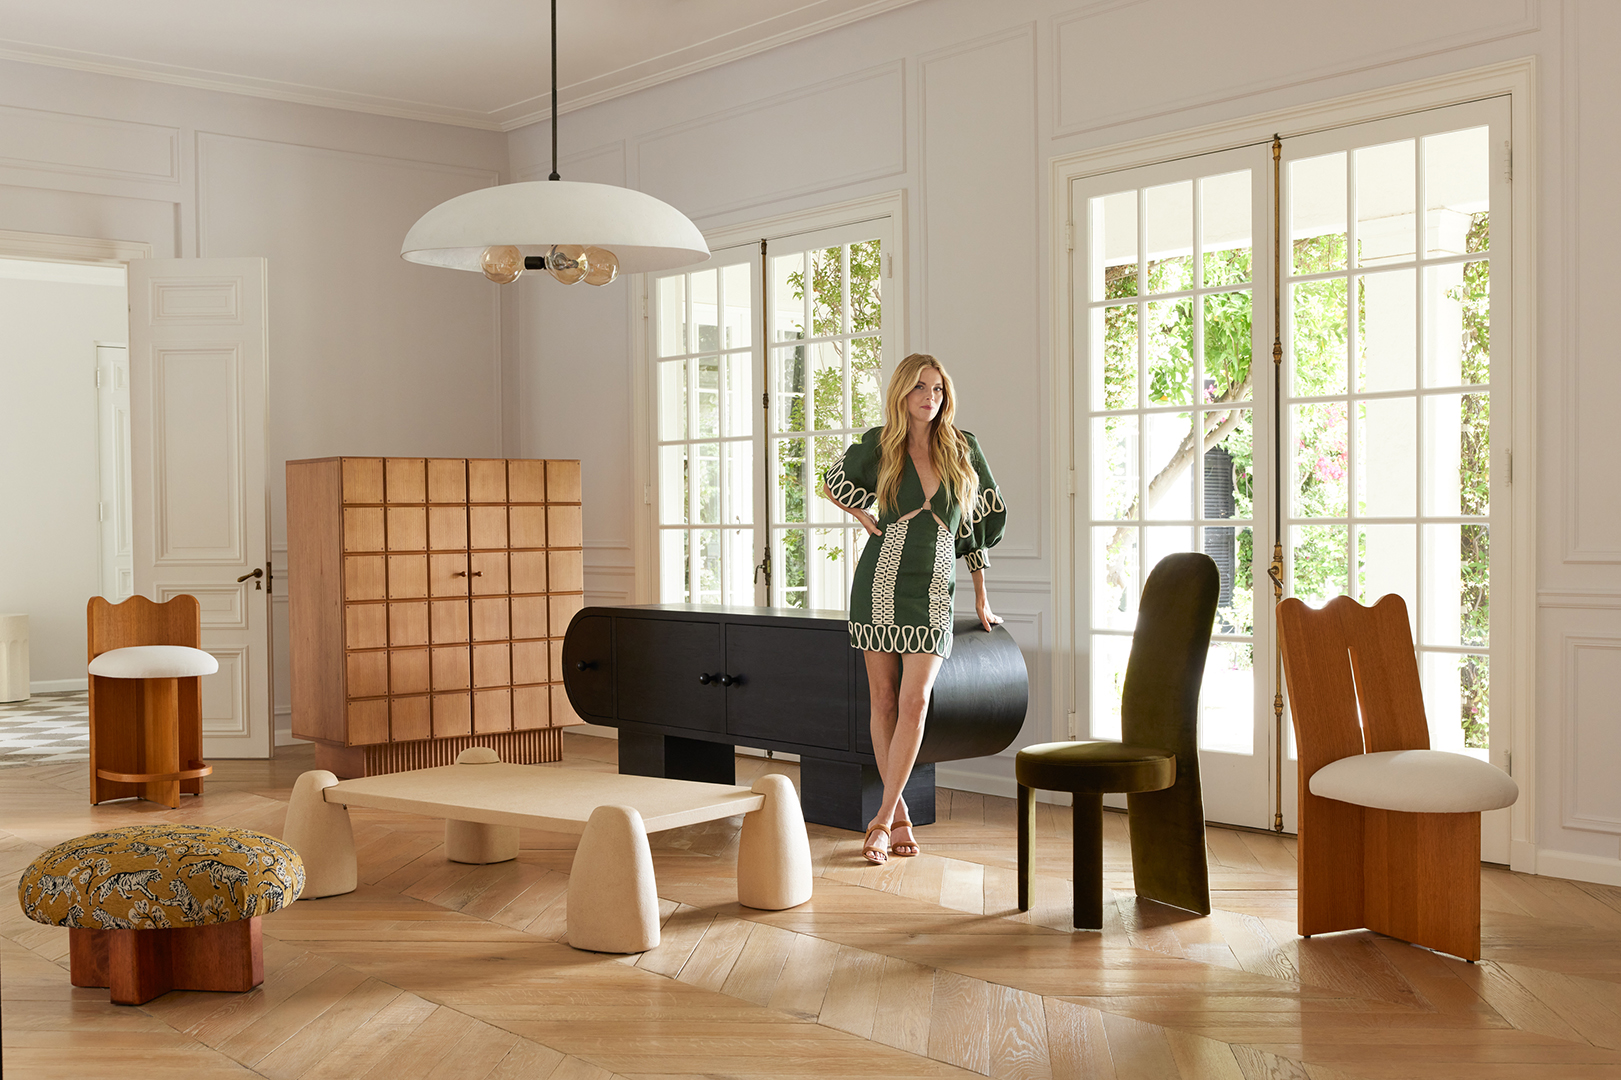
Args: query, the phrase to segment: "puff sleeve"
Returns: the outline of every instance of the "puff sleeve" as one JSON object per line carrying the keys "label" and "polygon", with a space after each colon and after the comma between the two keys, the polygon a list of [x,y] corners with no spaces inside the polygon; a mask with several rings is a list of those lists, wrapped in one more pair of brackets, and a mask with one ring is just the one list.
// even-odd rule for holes
{"label": "puff sleeve", "polygon": [[880,427],[870,429],[847,449],[842,459],[828,468],[823,478],[829,493],[835,501],[849,507],[864,510],[869,509],[877,499]]}
{"label": "puff sleeve", "polygon": [[989,566],[988,550],[1000,542],[1005,532],[1006,510],[1002,497],[975,436],[964,431],[969,444],[971,463],[977,474],[978,491],[973,505],[964,508],[955,543],[956,555],[964,558],[970,574]]}

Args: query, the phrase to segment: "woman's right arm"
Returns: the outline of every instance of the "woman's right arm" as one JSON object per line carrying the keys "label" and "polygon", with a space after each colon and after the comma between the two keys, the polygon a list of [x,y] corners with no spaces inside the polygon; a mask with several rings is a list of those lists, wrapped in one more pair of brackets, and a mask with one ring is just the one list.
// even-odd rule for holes
{"label": "woman's right arm", "polygon": [[832,494],[825,481],[822,490],[822,495],[836,506],[855,517],[869,535],[876,536],[881,535],[881,531],[872,517],[864,510],[846,505],[838,501]]}

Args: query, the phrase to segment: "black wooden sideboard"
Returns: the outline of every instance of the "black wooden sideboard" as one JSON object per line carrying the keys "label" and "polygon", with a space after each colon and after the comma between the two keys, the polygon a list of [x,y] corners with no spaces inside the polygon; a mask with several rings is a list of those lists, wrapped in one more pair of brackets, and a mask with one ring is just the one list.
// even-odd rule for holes
{"label": "black wooden sideboard", "polygon": [[[876,812],[883,793],[870,742],[868,685],[862,652],[850,648],[846,621],[840,613],[745,607],[667,604],[585,608],[572,619],[562,646],[563,679],[570,702],[582,719],[618,728],[620,773],[734,784],[734,748],[738,745],[797,754],[801,763],[801,797],[806,821],[859,831]],[[1011,744],[1023,724],[1028,704],[1028,677],[1020,649],[1003,626],[986,633],[974,617],[958,618],[953,652],[936,679],[919,760],[905,794],[915,824],[934,822],[934,763],[996,754]]]}

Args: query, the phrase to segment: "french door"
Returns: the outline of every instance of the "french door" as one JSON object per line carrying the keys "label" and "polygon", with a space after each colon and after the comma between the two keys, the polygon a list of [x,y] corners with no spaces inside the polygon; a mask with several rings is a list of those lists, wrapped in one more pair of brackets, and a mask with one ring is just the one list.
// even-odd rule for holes
{"label": "french door", "polygon": [[890,271],[891,219],[881,218],[718,250],[702,269],[652,278],[649,323],[654,384],[659,592],[661,601],[836,610],[847,609],[850,581],[866,535],[853,520],[820,497],[821,475],[865,429],[882,423],[883,386],[896,361],[899,319],[885,316],[885,287]]}
{"label": "french door", "polygon": [[[1200,747],[1207,818],[1248,826],[1293,828],[1295,795],[1292,737],[1279,711],[1269,565],[1279,544],[1283,590],[1315,604],[1344,593],[1367,604],[1392,591],[1409,602],[1434,747],[1486,756],[1509,745],[1505,725],[1491,726],[1491,702],[1509,697],[1492,679],[1492,576],[1506,576],[1507,513],[1508,362],[1507,343],[1507,105],[1501,98],[1290,138],[1257,146],[1075,181],[1071,201],[1077,229],[1075,460],[1083,466],[1076,504],[1078,705],[1092,737],[1119,737],[1119,693],[1140,584],[1159,557],[1176,550],[1204,550],[1222,570],[1222,594],[1201,702]],[[1506,814],[1485,829],[1486,857],[1506,860]]]}

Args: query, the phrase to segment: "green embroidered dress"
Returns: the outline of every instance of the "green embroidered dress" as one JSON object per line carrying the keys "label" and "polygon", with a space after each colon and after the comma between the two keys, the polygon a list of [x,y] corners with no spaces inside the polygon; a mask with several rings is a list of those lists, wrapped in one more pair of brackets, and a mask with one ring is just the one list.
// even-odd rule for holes
{"label": "green embroidered dress", "polygon": [[[849,631],[852,648],[872,651],[907,653],[929,652],[948,657],[951,651],[956,558],[965,557],[970,573],[988,565],[987,550],[1002,540],[1006,518],[1005,505],[974,435],[964,432],[977,478],[977,494],[972,507],[962,508],[946,484],[940,484],[932,499],[925,500],[921,481],[909,456],[905,463],[896,505],[876,517],[882,535],[868,537],[856,569],[850,601]],[[848,448],[842,460],[830,467],[824,477],[829,493],[841,504],[867,511],[877,500],[880,428],[872,428]]]}

